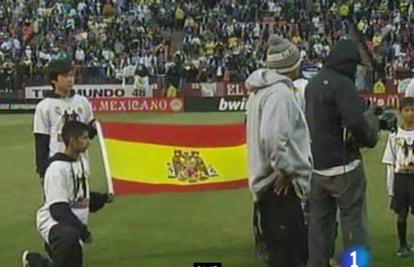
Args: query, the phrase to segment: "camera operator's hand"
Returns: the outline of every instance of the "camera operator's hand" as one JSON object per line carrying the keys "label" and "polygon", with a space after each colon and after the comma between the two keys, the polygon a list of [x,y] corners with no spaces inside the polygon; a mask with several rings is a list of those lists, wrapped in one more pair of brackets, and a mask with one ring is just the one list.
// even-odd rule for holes
{"label": "camera operator's hand", "polygon": [[93,237],[91,233],[89,231],[88,234],[86,238],[84,239],[86,240],[83,240],[85,244],[89,244],[93,243]]}
{"label": "camera operator's hand", "polygon": [[351,132],[355,139],[354,143],[360,148],[364,147],[371,148],[375,147],[379,139],[380,129],[380,122],[378,116],[375,112],[375,109],[372,108],[365,111],[363,115],[365,122],[361,125],[354,125],[354,128],[350,128]]}
{"label": "camera operator's hand", "polygon": [[279,195],[286,196],[292,184],[292,180],[296,177],[298,176],[298,175],[294,173],[289,173],[281,172],[277,175],[276,180],[274,186],[274,191],[277,195],[281,196]]}
{"label": "camera operator's hand", "polygon": [[364,114],[365,119],[368,124],[369,128],[378,132],[380,131],[380,122],[377,115],[376,114],[374,109],[369,109],[365,111]]}

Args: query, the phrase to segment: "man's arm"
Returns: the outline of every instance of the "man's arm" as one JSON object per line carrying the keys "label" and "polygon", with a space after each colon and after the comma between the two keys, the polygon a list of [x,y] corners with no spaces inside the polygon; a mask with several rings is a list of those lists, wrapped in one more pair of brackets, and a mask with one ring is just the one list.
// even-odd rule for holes
{"label": "man's arm", "polygon": [[89,102],[86,98],[84,98],[85,104],[84,102],[85,108],[85,123],[87,123],[89,127],[89,138],[92,139],[97,135],[96,125],[95,124],[96,120],[94,117],[94,116],[91,104]]}
{"label": "man's arm", "polygon": [[90,197],[89,206],[90,212],[94,213],[98,211],[103,208],[108,201],[109,197],[108,194],[96,192],[90,192]]}
{"label": "man's arm", "polygon": [[92,139],[97,135],[97,129],[95,124],[96,120],[94,119],[92,120],[88,123],[89,130],[88,128],[89,136],[89,138]]}
{"label": "man's arm", "polygon": [[379,130],[375,125],[379,125],[378,120],[373,114],[366,113],[365,117],[362,103],[358,96],[355,86],[351,82],[344,86],[339,85],[335,92],[336,102],[338,106],[339,111],[344,121],[344,124],[356,139],[357,142],[364,146],[372,148],[377,144],[378,138],[377,134]]}
{"label": "man's arm", "polygon": [[382,159],[382,164],[383,162],[386,166],[386,188],[389,196],[393,196],[394,173],[396,158],[394,149],[395,145],[395,134],[389,134],[387,142]]}
{"label": "man's arm", "polygon": [[44,108],[43,102],[36,107],[34,116],[34,120],[33,129],[35,141],[35,149],[36,167],[36,171],[40,177],[44,177],[46,169],[49,156],[50,132],[50,122],[48,117],[47,112]]}
{"label": "man's arm", "polygon": [[42,134],[34,133],[35,138],[36,168],[36,172],[38,173],[40,177],[44,177],[48,159],[49,157],[49,151],[50,135]]}
{"label": "man's arm", "polygon": [[388,194],[390,197],[394,196],[394,177],[394,166],[392,165],[387,165],[387,172],[386,187]]}
{"label": "man's arm", "polygon": [[80,234],[81,238],[83,241],[87,240],[91,233],[88,230],[87,226],[82,223],[71,210],[68,203],[66,202],[58,202],[53,204],[52,204],[49,209],[51,215],[53,219],[60,223],[65,223],[75,228]]}

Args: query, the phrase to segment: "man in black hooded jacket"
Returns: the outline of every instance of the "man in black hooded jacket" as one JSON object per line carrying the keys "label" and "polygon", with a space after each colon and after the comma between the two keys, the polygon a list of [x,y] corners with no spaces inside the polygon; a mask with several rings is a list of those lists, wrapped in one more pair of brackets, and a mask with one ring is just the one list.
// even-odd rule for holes
{"label": "man in black hooded jacket", "polygon": [[350,40],[341,40],[335,45],[327,59],[323,68],[309,83],[305,90],[306,106],[306,116],[312,140],[311,147],[314,160],[314,169],[311,180],[309,234],[309,267],[328,267],[333,243],[337,207],[339,208],[343,239],[345,249],[356,246],[361,246],[368,249],[368,239],[365,221],[365,200],[366,182],[360,150],[361,147],[375,147],[378,137],[378,119],[371,113],[364,111],[362,102],[359,98],[354,83],[357,66],[362,61],[356,44]]}

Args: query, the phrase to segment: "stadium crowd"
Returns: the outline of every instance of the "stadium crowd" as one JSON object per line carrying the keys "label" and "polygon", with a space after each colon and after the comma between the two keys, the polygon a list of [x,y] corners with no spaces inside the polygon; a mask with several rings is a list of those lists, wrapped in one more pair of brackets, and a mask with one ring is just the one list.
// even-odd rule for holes
{"label": "stadium crowd", "polygon": [[364,9],[360,2],[355,3],[354,8],[354,13],[358,29],[365,37],[369,48],[373,54],[376,61],[378,62],[380,75],[383,80],[392,77],[400,79],[413,77],[414,65],[414,3],[409,0],[397,1],[369,1]]}
{"label": "stadium crowd", "polygon": [[[307,64],[320,66],[335,42],[345,37],[350,27],[346,16],[350,10],[343,10],[340,2],[324,0],[319,1],[229,0],[84,0],[80,1],[66,0],[57,2],[48,0],[18,1],[5,0],[0,3],[0,63],[0,78],[2,86],[8,88],[22,88],[26,85],[44,85],[44,68],[51,59],[60,58],[72,59],[77,68],[77,83],[98,83],[123,82],[132,83],[135,74],[162,79],[180,89],[182,82],[243,81],[254,70],[264,65],[267,40],[270,34],[277,33],[289,38],[300,48]],[[351,8],[358,18],[358,27],[373,44],[377,57],[382,56],[384,67],[397,66],[406,70],[412,68],[414,55],[412,40],[413,25],[406,19],[410,6],[399,12],[400,3],[394,9],[393,16],[381,13],[382,5],[374,4],[382,1],[374,1],[367,13],[362,7],[372,1],[356,0]],[[398,29],[394,35],[390,29]],[[411,55],[411,61],[404,55]]]}

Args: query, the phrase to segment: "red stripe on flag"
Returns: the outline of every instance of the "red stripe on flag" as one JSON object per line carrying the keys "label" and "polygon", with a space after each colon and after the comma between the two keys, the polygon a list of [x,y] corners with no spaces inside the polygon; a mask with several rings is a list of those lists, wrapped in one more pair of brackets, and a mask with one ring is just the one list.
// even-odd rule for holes
{"label": "red stripe on flag", "polygon": [[154,124],[121,123],[115,122],[106,122],[102,124],[105,138],[125,141],[147,143],[162,145],[192,147],[221,147],[241,145],[245,143],[245,126],[241,124],[213,125],[176,125]]}
{"label": "red stripe on flag", "polygon": [[151,184],[113,179],[114,190],[116,195],[139,194],[149,194],[171,192],[192,192],[214,190],[224,190],[242,188],[247,187],[248,183],[247,179],[243,179],[235,181],[218,183],[187,185],[183,186],[166,184]]}

